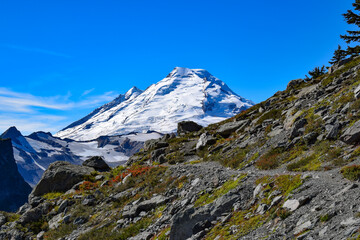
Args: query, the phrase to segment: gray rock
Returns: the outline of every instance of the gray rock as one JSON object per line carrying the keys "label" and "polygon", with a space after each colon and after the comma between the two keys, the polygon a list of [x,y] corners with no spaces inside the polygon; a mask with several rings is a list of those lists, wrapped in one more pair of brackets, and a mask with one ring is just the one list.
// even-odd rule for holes
{"label": "gray rock", "polygon": [[316,132],[312,132],[307,134],[303,137],[304,141],[308,144],[312,144],[315,143],[319,134]]}
{"label": "gray rock", "polygon": [[93,195],[90,195],[86,196],[82,202],[82,205],[87,206],[91,206],[95,205],[96,201],[95,196]]}
{"label": "gray rock", "polygon": [[305,81],[302,79],[294,79],[296,80],[291,80],[288,84],[286,89],[289,90],[289,89],[297,87],[299,85]]}
{"label": "gray rock", "polygon": [[139,233],[138,235],[133,237],[129,238],[129,240],[150,240],[154,235],[154,233],[146,231]]}
{"label": "gray rock", "polygon": [[108,165],[104,160],[102,157],[98,156],[93,156],[95,157],[92,157],[83,162],[83,166],[91,167],[95,169],[97,171],[103,172],[110,171],[111,169]]}
{"label": "gray rock", "polygon": [[170,145],[168,143],[163,141],[160,139],[150,139],[152,140],[147,140],[144,145],[144,149],[145,151],[154,150],[167,147]]}
{"label": "gray rock", "polygon": [[51,208],[51,204],[47,202],[44,203],[34,208],[32,208],[27,211],[20,217],[19,222],[22,224],[24,224],[32,222],[36,222],[41,219],[43,215],[47,214],[50,210]]}
{"label": "gray rock", "polygon": [[280,203],[282,199],[282,198],[281,194],[280,196],[275,197],[272,201],[270,205],[270,208]]}
{"label": "gray rock", "polygon": [[33,190],[30,197],[37,196],[41,196],[47,193],[52,192],[65,192],[73,187],[77,183],[81,182],[85,175],[89,175],[95,169],[85,166],[80,166],[71,164],[67,162],[57,161],[59,162],[52,163],[49,167],[45,172],[39,182]]}
{"label": "gray rock", "polygon": [[192,132],[196,132],[202,129],[203,127],[200,125],[192,121],[181,121],[183,122],[179,122],[178,125],[177,131],[178,135],[181,135]]}
{"label": "gray rock", "polygon": [[161,205],[164,204],[170,200],[169,198],[160,195],[154,197],[149,200],[144,201],[136,205],[135,205],[123,212],[122,216],[124,217],[122,218],[132,218],[136,217],[143,211],[147,212],[151,210],[156,208],[156,207]]}
{"label": "gray rock", "polygon": [[356,87],[354,91],[354,95],[356,99],[359,99],[360,97],[360,85]]}
{"label": "gray rock", "polygon": [[222,125],[220,127],[216,132],[223,137],[227,137],[229,136],[238,129],[244,126],[248,123],[248,120],[243,120],[241,121],[233,122],[229,122]]}
{"label": "gray rock", "polygon": [[36,237],[36,240],[43,240],[44,239],[45,231],[42,231],[38,233]]}
{"label": "gray rock", "polygon": [[345,193],[350,190],[358,187],[358,185],[354,183],[351,184],[344,188],[339,192],[336,194],[335,193],[335,197],[341,196]]}
{"label": "gray rock", "polygon": [[326,226],[320,230],[319,233],[319,237],[323,238],[325,235],[328,229],[328,226]]}
{"label": "gray rock", "polygon": [[73,224],[74,222],[74,225],[81,225],[87,222],[87,221],[88,220],[83,217],[78,217],[74,220]]}
{"label": "gray rock", "polygon": [[347,129],[345,131],[342,135],[341,138],[342,141],[348,144],[355,144],[360,142],[360,120],[356,122],[355,121],[354,125],[353,125]]}
{"label": "gray rock", "polygon": [[256,211],[256,213],[260,214],[261,215],[265,214],[266,212],[269,208],[269,206],[265,204],[260,204]]}
{"label": "gray rock", "polygon": [[209,221],[209,222],[213,221],[224,214],[228,215],[228,212],[232,210],[232,206],[233,206],[235,202],[247,202],[252,196],[253,191],[251,186],[244,186],[240,192],[239,188],[229,192],[223,196],[217,199],[212,203],[206,205],[202,207],[196,208],[190,207],[178,213],[172,218],[172,222],[170,234],[170,239],[179,240],[190,238],[192,235],[192,230],[196,223],[201,222]]}
{"label": "gray rock", "polygon": [[48,222],[49,226],[49,229],[54,229],[58,228],[63,220],[62,213],[59,214],[55,216]]}
{"label": "gray rock", "polygon": [[339,133],[340,129],[340,125],[341,124],[337,123],[333,125],[328,125],[325,127],[327,131],[326,137],[324,138],[329,139],[336,139]]}
{"label": "gray rock", "polygon": [[196,145],[196,149],[199,150],[200,150],[209,145],[212,145],[216,143],[216,139],[214,137],[207,133],[202,133]]}
{"label": "gray rock", "polygon": [[309,230],[310,229],[312,225],[311,221],[307,221],[297,226],[296,227],[294,231],[294,235],[297,235],[302,232],[306,230]]}
{"label": "gray rock", "polygon": [[294,199],[290,200],[288,200],[283,204],[283,208],[286,208],[290,210],[290,211],[294,211],[300,207],[300,202],[298,200]]}
{"label": "gray rock", "polygon": [[0,212],[0,227],[7,222],[7,221],[6,217],[2,214]]}
{"label": "gray rock", "polygon": [[348,218],[340,222],[342,223],[339,223],[343,226],[347,226],[358,225],[360,224],[360,219],[358,218],[351,217],[349,218]]}
{"label": "gray rock", "polygon": [[299,136],[303,131],[301,129],[307,124],[307,120],[305,119],[300,119],[294,123],[291,129],[290,134],[290,139],[293,139]]}
{"label": "gray rock", "polygon": [[65,200],[60,204],[57,212],[60,213],[62,213],[66,208],[67,207],[69,206],[69,200],[65,199],[67,200]]}

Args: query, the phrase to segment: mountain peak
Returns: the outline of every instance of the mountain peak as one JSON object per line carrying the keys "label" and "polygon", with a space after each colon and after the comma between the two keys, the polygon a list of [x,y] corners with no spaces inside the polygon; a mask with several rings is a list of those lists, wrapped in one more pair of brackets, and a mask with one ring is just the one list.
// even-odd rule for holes
{"label": "mountain peak", "polygon": [[136,87],[132,87],[125,95],[121,95],[113,101],[99,108],[84,118],[72,124],[55,135],[61,138],[67,138],[75,140],[88,140],[95,139],[101,136],[122,135],[134,132],[156,131],[162,133],[176,132],[177,123],[186,120],[192,120],[204,126],[226,119],[252,106],[252,102],[241,97],[232,91],[224,82],[212,75],[206,69],[193,69],[181,67],[175,67],[164,79],[150,86],[143,92]]}
{"label": "mountain peak", "polygon": [[0,138],[7,139],[5,138],[15,139],[23,135],[21,133],[15,126],[13,126],[9,128],[0,136]]}
{"label": "mountain peak", "polygon": [[125,96],[125,100],[127,100],[131,98],[132,97],[136,97],[143,92],[143,91],[138,88],[135,86],[134,86],[126,92]]}

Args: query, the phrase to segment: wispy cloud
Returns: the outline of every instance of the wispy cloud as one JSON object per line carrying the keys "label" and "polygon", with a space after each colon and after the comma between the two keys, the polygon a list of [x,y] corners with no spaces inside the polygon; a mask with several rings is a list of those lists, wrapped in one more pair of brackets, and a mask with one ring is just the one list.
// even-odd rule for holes
{"label": "wispy cloud", "polygon": [[53,97],[40,97],[25,93],[21,93],[12,91],[6,88],[0,88],[0,111],[18,112],[27,113],[34,112],[34,108],[41,108],[59,110],[64,110],[72,108],[74,105],[74,103],[68,102],[69,103],[60,102],[62,97],[57,96]]}
{"label": "wispy cloud", "polygon": [[29,52],[33,52],[50,55],[61,57],[70,58],[72,57],[69,55],[57,52],[44,49],[37,48],[27,47],[16,45],[6,44],[2,44],[4,45],[0,45],[0,46],[13,49],[25,51]]}
{"label": "wispy cloud", "polygon": [[81,96],[85,96],[89,94],[95,90],[95,88],[91,88],[93,89],[86,90],[83,92]]}
{"label": "wispy cloud", "polygon": [[113,100],[118,94],[115,92],[108,92],[98,95],[90,95],[93,90],[87,90],[83,92],[88,94],[83,94],[78,101],[70,101],[71,92],[63,96],[55,96],[45,97],[32,95],[32,94],[17,92],[7,88],[0,88],[0,131],[4,131],[9,127],[14,125],[26,134],[36,131],[49,131],[54,133],[64,127],[71,122],[76,120],[71,117],[74,112],[92,110],[100,105]]}

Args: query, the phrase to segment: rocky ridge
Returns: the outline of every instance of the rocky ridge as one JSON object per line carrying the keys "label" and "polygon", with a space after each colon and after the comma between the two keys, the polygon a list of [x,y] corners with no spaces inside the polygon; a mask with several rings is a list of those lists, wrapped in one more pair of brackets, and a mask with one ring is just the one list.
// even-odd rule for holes
{"label": "rocky ridge", "polygon": [[15,127],[11,127],[0,135],[0,138],[8,138],[12,140],[14,155],[19,171],[27,183],[34,187],[37,184],[46,169],[55,161],[66,161],[74,164],[81,165],[83,161],[92,156],[102,156],[107,163],[113,167],[123,164],[132,155],[140,150],[147,139],[158,138],[162,136],[160,133],[152,132],[146,133],[132,134],[121,136],[103,136],[90,141],[76,141],[68,139],[62,139],[55,137],[50,133],[40,132],[35,132],[27,136],[23,136],[19,130]]}
{"label": "rocky ridge", "polygon": [[[177,136],[168,133],[160,139],[147,141],[142,151],[132,156],[125,167],[115,168],[108,172],[93,171],[82,176],[78,183],[59,192],[51,192],[30,197],[29,202],[20,209],[16,215],[3,214],[0,238],[30,239],[35,237],[39,239],[271,239],[355,239],[359,238],[360,220],[359,180],[360,176],[359,122],[360,118],[360,57],[345,64],[336,66],[331,73],[307,82],[301,79],[291,81],[286,90],[278,92],[271,98],[225,121],[201,128],[190,122],[181,123]],[[37,219],[30,222],[24,220],[35,212]]]}

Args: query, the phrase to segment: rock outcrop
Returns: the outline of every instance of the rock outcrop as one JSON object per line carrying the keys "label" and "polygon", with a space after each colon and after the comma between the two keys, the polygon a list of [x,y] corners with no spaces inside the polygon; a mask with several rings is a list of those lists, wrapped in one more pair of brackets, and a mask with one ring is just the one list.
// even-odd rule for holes
{"label": "rock outcrop", "polygon": [[187,134],[185,133],[195,132],[201,130],[203,127],[196,123],[192,121],[181,121],[183,122],[179,122],[178,125],[177,131],[178,135]]}
{"label": "rock outcrop", "polygon": [[94,156],[89,159],[85,161],[84,161],[82,165],[85,166],[93,168],[97,171],[103,172],[110,171],[111,169],[108,165],[104,160],[102,157],[98,156]]}
{"label": "rock outcrop", "polygon": [[41,179],[31,193],[31,197],[41,196],[47,193],[54,192],[65,192],[70,189],[76,184],[84,180],[84,176],[92,174],[90,173],[96,170],[90,167],[74,165],[67,162],[59,161],[50,165],[48,169],[44,173]]}

